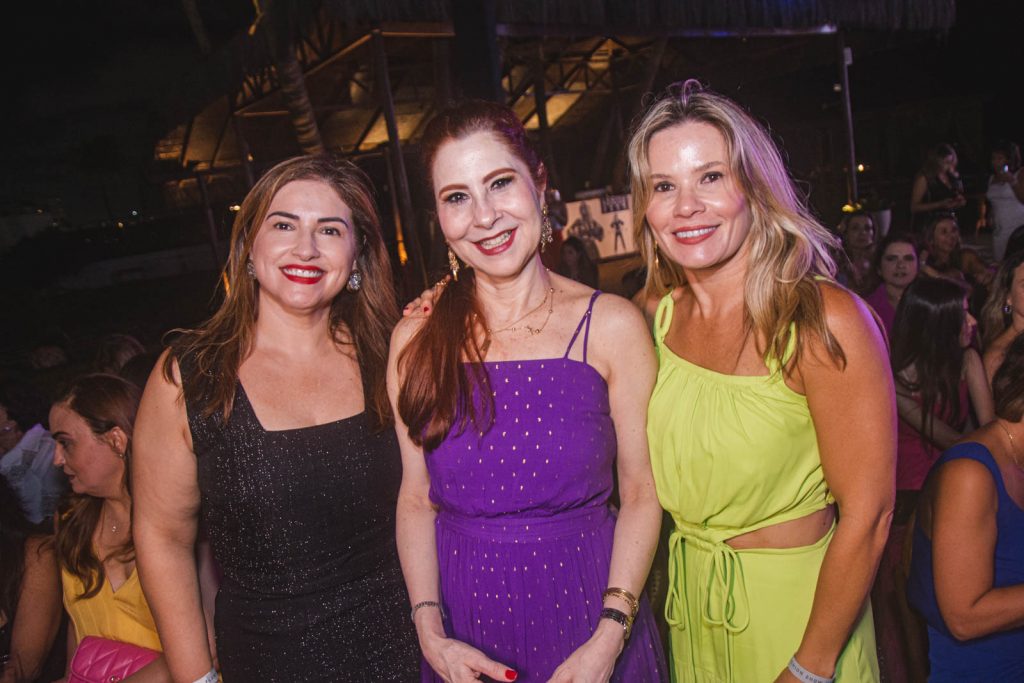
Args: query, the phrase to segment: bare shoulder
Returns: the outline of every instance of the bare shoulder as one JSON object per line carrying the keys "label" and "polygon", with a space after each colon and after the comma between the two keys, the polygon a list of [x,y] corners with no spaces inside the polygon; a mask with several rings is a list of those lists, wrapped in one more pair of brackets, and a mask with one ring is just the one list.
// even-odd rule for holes
{"label": "bare shoulder", "polygon": [[25,562],[26,566],[47,566],[55,561],[55,546],[52,536],[44,535],[29,536],[25,541]]}
{"label": "bare shoulder", "polygon": [[622,344],[634,344],[639,340],[650,344],[650,335],[644,313],[629,300],[615,294],[603,293],[595,300],[592,318],[593,329],[606,344],[616,347]]}
{"label": "bare shoulder", "polygon": [[996,484],[989,469],[979,461],[969,458],[958,458],[943,464],[935,472],[937,494],[936,498],[940,503],[944,500],[955,500],[958,504],[972,501],[979,504],[995,500]]}
{"label": "bare shoulder", "polygon": [[860,297],[838,284],[827,281],[820,281],[818,286],[822,299],[826,323],[830,331],[842,342],[844,338],[856,338],[860,336],[877,337],[881,340],[877,322],[868,304]]}
{"label": "bare shoulder", "polygon": [[428,319],[428,315],[420,313],[416,313],[401,318],[395,326],[392,332],[391,339],[391,353],[393,354],[402,351],[413,337],[423,326]]}

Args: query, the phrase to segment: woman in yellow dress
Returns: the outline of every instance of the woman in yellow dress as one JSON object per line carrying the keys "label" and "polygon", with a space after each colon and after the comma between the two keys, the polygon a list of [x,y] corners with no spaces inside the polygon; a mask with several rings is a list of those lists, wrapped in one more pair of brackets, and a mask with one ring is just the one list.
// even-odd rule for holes
{"label": "woman in yellow dress", "polygon": [[[69,663],[76,646],[86,636],[97,636],[160,651],[161,642],[135,569],[134,547],[131,528],[131,498],[127,485],[133,425],[141,391],[134,385],[114,375],[94,374],[76,380],[50,410],[50,428],[56,442],[54,463],[68,475],[73,493],[58,514],[56,528],[56,552],[60,565],[65,607],[70,617],[69,640]],[[134,683],[146,683],[172,680],[162,656],[124,680]]]}
{"label": "woman in yellow dress", "polygon": [[878,680],[878,668],[868,596],[893,509],[896,415],[893,386],[882,333],[865,304],[833,281],[835,238],[810,215],[766,130],[734,102],[688,81],[651,106],[637,126],[629,146],[637,243],[648,265],[648,312],[653,321],[661,368],[647,418],[651,453],[659,499],[676,522],[670,538],[670,587],[666,606],[674,681],[802,681],[814,683]]}

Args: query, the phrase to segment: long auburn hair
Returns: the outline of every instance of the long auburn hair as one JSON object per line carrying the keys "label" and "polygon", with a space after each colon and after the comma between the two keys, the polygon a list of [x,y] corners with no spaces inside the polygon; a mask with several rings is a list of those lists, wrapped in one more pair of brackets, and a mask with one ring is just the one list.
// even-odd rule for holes
{"label": "long auburn hair", "polygon": [[[461,431],[471,422],[475,425],[489,424],[493,416],[493,403],[480,349],[482,312],[476,297],[475,276],[472,270],[463,269],[458,280],[449,282],[434,303],[434,310],[399,355],[398,366],[402,381],[397,404],[399,413],[408,428],[410,438],[428,451],[437,447],[453,427]],[[537,189],[543,188],[546,182],[546,170],[516,114],[505,105],[479,100],[467,100],[442,110],[428,125],[421,142],[421,154],[425,175],[432,187],[432,166],[438,150],[447,141],[460,139],[478,132],[491,133],[504,144],[527,166]]]}
{"label": "long auburn hair", "polygon": [[1003,311],[1013,284],[1014,273],[1024,262],[1024,251],[1018,251],[1008,255],[1001,265],[993,281],[992,288],[981,312],[981,318],[979,322],[982,334],[982,347],[986,348],[1012,324],[1012,311],[1009,315]]}
{"label": "long auburn hair", "polygon": [[[922,420],[918,430],[924,435],[931,435],[934,414],[958,417],[966,406],[961,406],[959,388],[963,370],[964,350],[959,341],[965,318],[963,303],[968,292],[961,284],[946,278],[918,277],[904,292],[897,307],[894,320],[891,353],[891,364],[896,382],[909,391],[920,395],[922,404]],[[914,369],[915,381],[909,380],[903,372],[909,369]]]}
{"label": "long auburn hair", "polygon": [[306,155],[280,162],[264,174],[244,199],[233,223],[228,260],[222,273],[230,285],[221,306],[202,326],[193,330],[180,330],[183,334],[172,342],[163,370],[168,381],[173,381],[173,360],[189,360],[182,368],[183,378],[197,386],[197,396],[203,397],[202,414],[207,417],[219,412],[227,422],[233,407],[239,368],[251,351],[258,312],[259,283],[245,272],[253,244],[275,196],[285,184],[300,180],[315,180],[329,185],[351,210],[359,249],[355,263],[362,275],[362,288],[356,293],[343,288],[331,304],[330,331],[336,343],[354,346],[361,373],[366,410],[378,429],[387,426],[392,419],[385,378],[390,332],[399,316],[392,271],[368,177],[353,163],[326,155]]}
{"label": "long auburn hair", "polygon": [[[645,214],[653,192],[649,154],[651,139],[658,132],[688,122],[701,122],[716,128],[726,141],[731,168],[750,207],[752,222],[750,233],[750,263],[744,290],[746,314],[758,346],[765,344],[763,351],[773,358],[784,359],[792,322],[801,333],[820,339],[833,361],[845,365],[845,354],[826,323],[823,300],[816,279],[823,278],[834,283],[836,268],[832,253],[839,249],[839,240],[812,215],[803,196],[797,190],[778,149],[765,128],[733,100],[706,89],[695,79],[671,86],[635,123],[628,147],[635,241],[647,266],[647,291],[660,296],[672,288],[687,285],[681,266],[661,257]],[[797,343],[792,362],[798,361],[804,344]]]}
{"label": "long auburn hair", "polygon": [[[55,519],[56,554],[61,568],[80,579],[85,590],[79,599],[95,596],[102,587],[105,576],[103,561],[113,558],[126,562],[135,558],[130,522],[126,541],[106,558],[100,558],[94,553],[92,539],[101,514],[103,499],[89,495],[71,492],[62,502]],[[124,457],[125,466],[122,484],[130,492],[131,438],[141,392],[137,386],[116,375],[98,373],[84,376],[73,381],[55,403],[64,405],[82,418],[96,437],[102,439],[115,427],[119,427],[129,439]]]}

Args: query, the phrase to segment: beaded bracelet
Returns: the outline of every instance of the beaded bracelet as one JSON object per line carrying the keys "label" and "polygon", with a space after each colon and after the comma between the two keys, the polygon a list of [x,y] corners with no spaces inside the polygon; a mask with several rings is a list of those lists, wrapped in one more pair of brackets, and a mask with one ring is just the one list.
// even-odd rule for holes
{"label": "beaded bracelet", "polygon": [[424,607],[433,607],[438,609],[441,615],[441,618],[444,619],[444,611],[439,602],[431,600],[417,602],[411,609],[410,619],[413,621],[418,610]]}
{"label": "beaded bracelet", "polygon": [[602,599],[612,596],[617,597],[621,599],[628,604],[631,610],[632,618],[635,619],[639,609],[639,602],[635,595],[625,589],[617,587],[609,587],[603,592]]}
{"label": "beaded bracelet", "polygon": [[797,679],[805,683],[834,683],[836,677],[822,677],[807,670],[798,663],[794,655],[790,660],[787,668]]}
{"label": "beaded bracelet", "polygon": [[631,632],[633,619],[628,615],[620,610],[613,608],[603,608],[600,613],[600,618],[605,619],[609,619],[621,625],[625,633],[625,640],[629,639]]}

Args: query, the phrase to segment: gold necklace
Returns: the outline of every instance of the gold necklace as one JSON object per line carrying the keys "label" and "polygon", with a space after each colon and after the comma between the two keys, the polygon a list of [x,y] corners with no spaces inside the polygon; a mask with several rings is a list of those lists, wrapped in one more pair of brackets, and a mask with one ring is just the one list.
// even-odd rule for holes
{"label": "gold necklace", "polygon": [[[524,328],[529,332],[530,336],[535,336],[541,333],[546,326],[550,318],[553,311],[553,304],[555,288],[551,286],[538,306],[516,320],[508,326],[494,330],[484,325],[485,336],[483,342],[480,347],[480,360],[485,360],[491,344],[492,335],[498,332],[503,332],[507,331],[514,332]],[[515,327],[519,323],[535,313],[543,307],[544,303],[548,301],[550,296],[550,301],[548,310],[543,322],[537,327],[526,325],[521,328]]]}
{"label": "gold necklace", "polygon": [[[528,331],[532,337],[539,334],[545,327],[553,311],[554,286],[548,288],[548,290],[539,305],[514,321],[509,325],[495,330],[485,326],[486,334],[491,335],[500,332],[514,332],[524,329]],[[522,327],[516,327],[519,323],[528,318],[541,309],[550,298],[550,304],[543,323],[538,327],[534,327],[527,324]]]}
{"label": "gold necklace", "polygon": [[1017,467],[1024,469],[1024,465],[1022,465],[1018,456],[1018,452],[1014,437],[1007,427],[1001,420],[997,419],[997,422],[1003,430],[1010,442],[1011,450],[1011,458]]}

